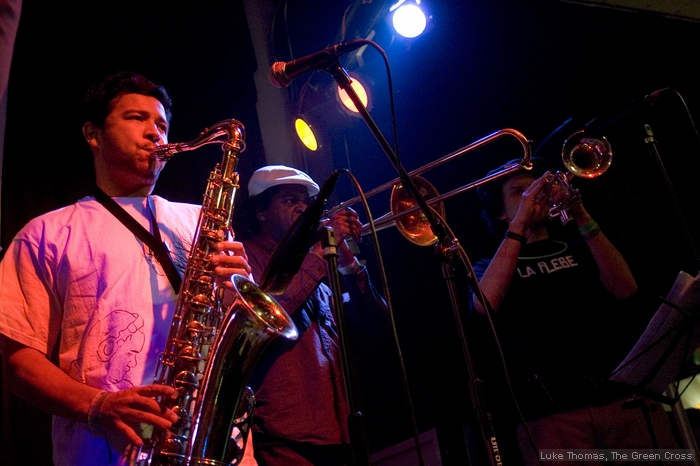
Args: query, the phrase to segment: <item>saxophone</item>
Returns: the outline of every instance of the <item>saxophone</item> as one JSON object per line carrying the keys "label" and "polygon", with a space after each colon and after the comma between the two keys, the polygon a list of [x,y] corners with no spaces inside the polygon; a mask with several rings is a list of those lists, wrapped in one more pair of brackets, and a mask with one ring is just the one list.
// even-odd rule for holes
{"label": "saxophone", "polygon": [[231,278],[236,294],[234,303],[226,308],[222,302],[224,288],[216,286],[212,258],[217,253],[216,244],[232,236],[231,220],[234,208],[234,196],[240,182],[236,167],[239,155],[245,149],[243,124],[231,119],[222,121],[202,132],[199,137],[188,143],[167,144],[157,148],[151,155],[166,162],[176,153],[192,150],[206,144],[220,142],[224,151],[222,162],[217,164],[210,175],[192,247],[190,252],[166,346],[158,361],[154,383],[175,387],[179,393],[176,400],[160,400],[178,415],[179,419],[167,433],[144,440],[143,446],[130,457],[130,464],[137,466],[164,465],[234,465],[239,463],[243,455],[253,415],[254,395],[247,382],[254,365],[265,346],[274,336],[297,339],[298,333],[295,324],[277,302],[246,277],[235,275]]}

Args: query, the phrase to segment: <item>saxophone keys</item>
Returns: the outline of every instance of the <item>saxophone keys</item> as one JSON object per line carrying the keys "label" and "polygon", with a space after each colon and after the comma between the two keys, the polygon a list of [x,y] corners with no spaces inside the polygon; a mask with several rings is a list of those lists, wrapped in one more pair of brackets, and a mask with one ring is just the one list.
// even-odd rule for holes
{"label": "saxophone keys", "polygon": [[199,385],[196,374],[190,371],[181,371],[176,377],[174,383],[174,387],[182,394],[191,394],[197,389]]}

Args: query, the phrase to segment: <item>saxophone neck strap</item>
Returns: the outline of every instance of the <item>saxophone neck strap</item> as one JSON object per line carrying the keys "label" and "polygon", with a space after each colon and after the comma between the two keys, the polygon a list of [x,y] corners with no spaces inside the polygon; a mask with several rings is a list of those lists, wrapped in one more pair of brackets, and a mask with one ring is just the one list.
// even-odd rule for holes
{"label": "saxophone neck strap", "polygon": [[97,187],[95,194],[95,198],[99,202],[123,224],[138,238],[149,247],[158,261],[161,265],[176,293],[179,292],[182,280],[173,262],[166,244],[162,240],[160,233],[149,198],[149,209],[151,223],[154,233],[152,234],[147,230],[129,214],[113,199]]}

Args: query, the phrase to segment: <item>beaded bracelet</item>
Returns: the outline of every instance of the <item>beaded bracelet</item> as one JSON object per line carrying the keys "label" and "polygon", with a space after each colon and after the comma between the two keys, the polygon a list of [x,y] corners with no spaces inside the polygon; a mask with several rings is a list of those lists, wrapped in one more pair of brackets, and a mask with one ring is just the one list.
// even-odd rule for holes
{"label": "beaded bracelet", "polygon": [[105,400],[105,398],[111,393],[105,390],[101,390],[93,399],[90,405],[88,412],[88,426],[92,432],[102,432],[102,429],[100,423],[101,410]]}
{"label": "beaded bracelet", "polygon": [[505,238],[509,238],[517,241],[522,244],[520,245],[524,245],[528,242],[528,238],[527,236],[518,234],[510,231],[511,230],[506,230],[504,237]]}

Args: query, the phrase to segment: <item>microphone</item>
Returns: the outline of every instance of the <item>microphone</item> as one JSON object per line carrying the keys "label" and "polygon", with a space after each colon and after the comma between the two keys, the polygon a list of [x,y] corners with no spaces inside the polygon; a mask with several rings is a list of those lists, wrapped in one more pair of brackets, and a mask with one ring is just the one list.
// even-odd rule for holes
{"label": "microphone", "polygon": [[588,122],[584,128],[584,133],[592,137],[598,137],[603,135],[603,133],[623,119],[653,104],[659,100],[661,95],[666,89],[662,89],[653,92],[640,99],[636,99],[624,107],[616,111],[601,115]]}
{"label": "microphone", "polygon": [[341,43],[304,57],[286,62],[277,61],[271,67],[268,74],[269,79],[273,86],[280,88],[285,88],[298,76],[308,71],[323,69],[335,64],[340,56],[357,49],[371,42],[369,39],[358,39]]}
{"label": "microphone", "polygon": [[318,239],[317,234],[320,220],[329,197],[333,190],[341,172],[336,169],[323,184],[316,198],[296,220],[277,245],[263,274],[260,281],[260,287],[263,291],[275,295],[283,293],[291,281],[298,272],[304,259],[310,248]]}

